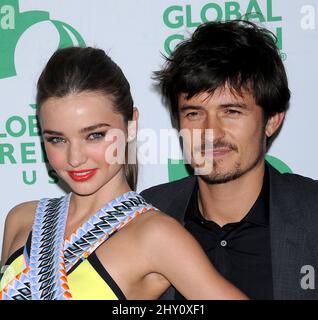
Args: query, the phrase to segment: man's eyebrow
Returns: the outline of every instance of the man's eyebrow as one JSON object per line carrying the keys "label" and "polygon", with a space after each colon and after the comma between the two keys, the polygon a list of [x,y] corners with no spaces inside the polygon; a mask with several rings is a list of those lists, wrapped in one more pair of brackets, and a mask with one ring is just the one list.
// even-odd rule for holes
{"label": "man's eyebrow", "polygon": [[199,110],[203,109],[203,107],[198,105],[183,105],[180,107],[180,111],[183,112],[189,110]]}
{"label": "man's eyebrow", "polygon": [[244,103],[234,103],[228,102],[230,103],[224,103],[220,104],[220,107],[223,108],[239,108],[248,110],[250,108]]}
{"label": "man's eyebrow", "polygon": [[110,125],[106,123],[100,123],[98,124],[92,125],[81,129],[80,132],[80,133],[84,133],[88,132],[104,127],[110,127]]}
{"label": "man's eyebrow", "polygon": [[[230,102],[226,103],[221,103],[219,106],[219,107],[224,108],[239,108],[247,110],[249,109],[248,105],[242,102],[242,103],[233,102]],[[189,110],[199,110],[204,109],[206,108],[200,105],[189,105],[185,104],[185,105],[180,106],[180,111],[183,112]]]}

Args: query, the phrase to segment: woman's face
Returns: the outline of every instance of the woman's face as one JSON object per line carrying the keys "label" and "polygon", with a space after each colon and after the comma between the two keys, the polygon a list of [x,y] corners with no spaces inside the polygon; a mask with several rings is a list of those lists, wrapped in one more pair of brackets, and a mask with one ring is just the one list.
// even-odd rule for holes
{"label": "woman's face", "polygon": [[50,98],[43,103],[40,110],[40,122],[47,155],[50,164],[60,177],[70,186],[74,193],[82,195],[89,195],[95,193],[106,185],[110,186],[123,177],[122,164],[112,161],[119,155],[117,150],[114,151],[114,139],[109,139],[110,134],[116,129],[120,130],[122,140],[117,141],[123,149],[126,144],[127,126],[122,115],[114,111],[113,103],[109,96],[103,94],[98,92],[83,92],[69,95],[62,98]]}

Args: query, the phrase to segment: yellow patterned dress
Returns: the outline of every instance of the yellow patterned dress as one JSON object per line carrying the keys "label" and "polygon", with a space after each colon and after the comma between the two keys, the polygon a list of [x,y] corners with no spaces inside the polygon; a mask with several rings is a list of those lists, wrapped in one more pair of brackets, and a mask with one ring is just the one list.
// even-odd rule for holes
{"label": "yellow patterned dress", "polygon": [[71,235],[68,239],[64,239],[65,224],[69,206],[70,194],[57,199],[40,199],[35,216],[35,221],[27,242],[24,247],[16,251],[9,259],[6,264],[5,271],[0,282],[0,300],[66,300],[70,299],[89,300],[126,300],[124,294],[98,259],[95,250],[112,235],[123,227],[137,216],[154,208],[135,192],[131,191],[118,197],[103,207]]}

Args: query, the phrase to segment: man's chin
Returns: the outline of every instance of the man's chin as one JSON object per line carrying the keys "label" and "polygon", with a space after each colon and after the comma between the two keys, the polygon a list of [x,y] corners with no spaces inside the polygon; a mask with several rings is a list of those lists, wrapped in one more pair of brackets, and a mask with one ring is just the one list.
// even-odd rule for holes
{"label": "man's chin", "polygon": [[261,155],[260,156],[256,158],[254,162],[249,166],[244,168],[245,167],[242,168],[241,164],[237,162],[232,169],[232,170],[225,169],[224,167],[222,168],[216,163],[214,163],[215,165],[213,170],[212,173],[199,175],[199,177],[207,183],[211,185],[216,184],[222,184],[230,182],[235,180],[241,177],[249,172],[255,168],[263,159]]}
{"label": "man's chin", "polygon": [[225,164],[223,160],[219,161],[213,160],[215,161],[205,161],[204,166],[191,166],[194,170],[194,174],[200,177],[205,181],[212,184],[219,184],[227,182],[233,180],[238,174],[239,176],[241,171],[238,165],[230,164]]}
{"label": "man's chin", "polygon": [[215,173],[208,175],[199,175],[199,177],[207,183],[212,185],[215,184],[222,184],[227,183],[231,181],[235,180],[239,178],[245,173],[240,170],[235,171],[237,172],[223,174],[221,173]]}

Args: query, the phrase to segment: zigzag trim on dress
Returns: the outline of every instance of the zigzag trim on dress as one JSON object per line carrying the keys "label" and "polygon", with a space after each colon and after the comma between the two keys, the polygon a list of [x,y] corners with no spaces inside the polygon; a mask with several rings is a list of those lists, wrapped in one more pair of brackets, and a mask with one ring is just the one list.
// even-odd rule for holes
{"label": "zigzag trim on dress", "polygon": [[67,284],[67,272],[80,260],[84,260],[105,241],[113,234],[122,228],[137,216],[148,211],[157,210],[146,202],[140,195],[133,191],[130,191],[120,196],[107,204],[89,219],[68,238],[64,241],[65,226],[66,222],[71,194],[65,196],[57,199],[42,199],[39,201],[32,233],[32,240],[30,258],[29,263],[23,271],[0,292],[0,299],[7,300],[28,300],[33,299],[37,300],[68,299],[72,297]]}

